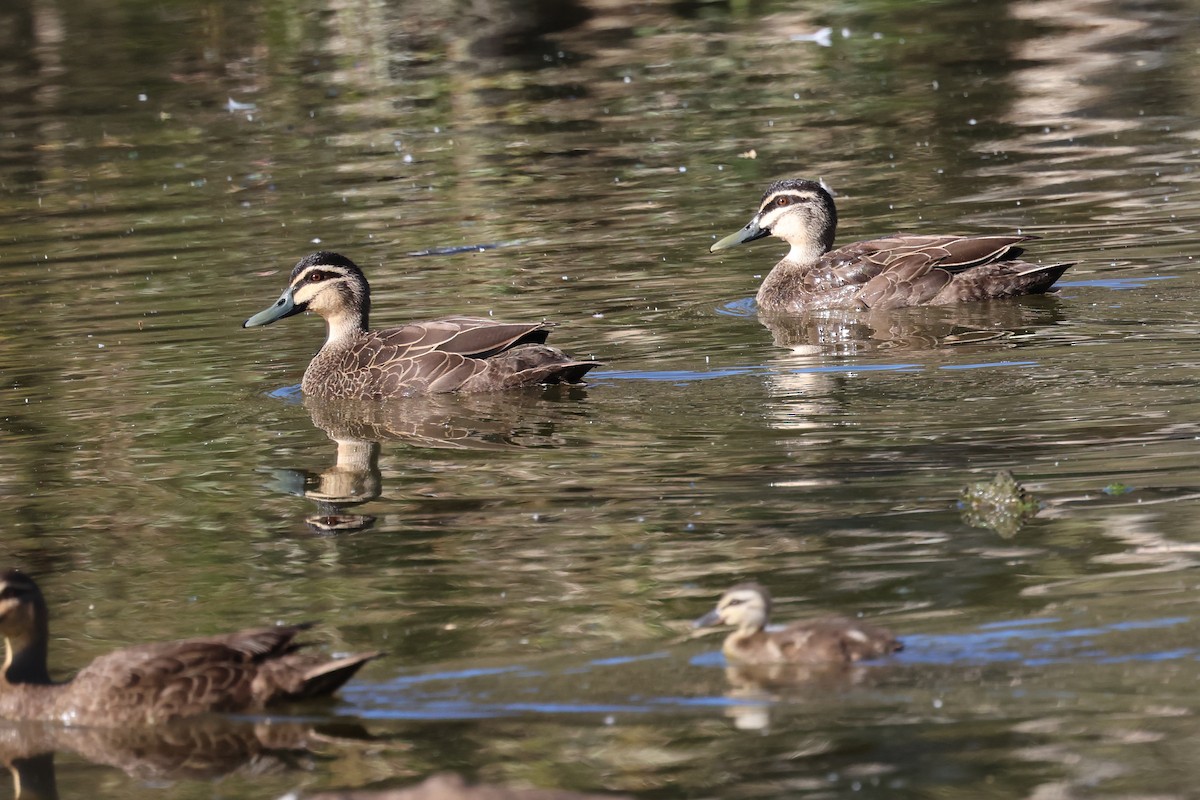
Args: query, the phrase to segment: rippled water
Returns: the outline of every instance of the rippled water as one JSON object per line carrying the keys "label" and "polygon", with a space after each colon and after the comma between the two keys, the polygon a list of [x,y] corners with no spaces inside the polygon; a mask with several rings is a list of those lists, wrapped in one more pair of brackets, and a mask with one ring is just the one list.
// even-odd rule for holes
{"label": "rippled water", "polygon": [[[134,759],[160,746],[0,727],[4,757],[51,749],[61,796],[273,798],[294,789],[405,787],[444,770],[489,783],[661,797],[997,796],[1190,797],[1196,786],[1187,746],[1197,725],[1197,546],[1200,333],[1197,6],[1191,2],[868,3],[827,10],[783,4],[561,2],[538,18],[521,3],[200,4],[19,0],[0,9],[0,476],[6,559],[39,577],[53,610],[53,672],[62,677],[113,647],[285,620],[322,619],[315,639],[330,650],[386,649],[331,705],[287,713],[306,742],[268,747],[251,719],[227,735],[246,756],[187,773]],[[746,223],[766,182],[792,174],[824,179],[838,193],[842,241],[892,232],[1034,232],[1034,259],[1077,262],[1054,296],[954,308],[834,315],[764,327],[749,298],[783,248],[771,240],[713,256],[707,245]],[[274,301],[298,257],[321,247],[351,255],[372,278],[375,325],[456,313],[559,321],[553,340],[572,354],[604,361],[585,387],[356,406],[304,402],[295,386],[323,331],[310,316],[243,331],[239,322]],[[797,675],[726,668],[716,635],[693,639],[688,626],[729,584],[752,577],[773,588],[781,622],[819,609],[861,615],[899,631],[908,648],[882,664]],[[1036,519],[988,528],[958,502],[963,487],[1009,469],[1039,501]],[[804,38],[828,26],[828,47]]]}

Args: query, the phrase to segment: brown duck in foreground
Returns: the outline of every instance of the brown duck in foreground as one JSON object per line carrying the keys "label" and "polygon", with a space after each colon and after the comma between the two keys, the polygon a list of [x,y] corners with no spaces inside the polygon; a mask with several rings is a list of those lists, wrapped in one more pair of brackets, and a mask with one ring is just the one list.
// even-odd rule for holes
{"label": "brown duck in foreground", "polygon": [[330,660],[304,652],[294,637],[310,626],[301,624],[246,630],[231,634],[128,647],[97,658],[66,683],[52,683],[48,669],[48,610],[41,592],[32,579],[17,570],[0,572],[0,632],[5,638],[6,656],[0,682],[0,718],[11,720],[54,720],[69,724],[101,727],[161,723],[206,713],[255,713],[270,705],[331,695],[378,653],[363,653]]}
{"label": "brown duck in foreground", "polygon": [[346,257],[323,250],[305,257],[294,266],[287,288],[275,304],[243,322],[243,327],[262,326],[309,309],[327,320],[328,337],[305,371],[301,386],[303,393],[316,397],[381,399],[430,393],[491,391],[554,383],[578,383],[599,361],[575,360],[545,342],[554,323],[505,323],[483,318],[459,317],[411,323],[404,326],[373,331],[369,329],[370,287],[361,269]]}
{"label": "brown duck in foreground", "polygon": [[764,279],[755,298],[762,313],[796,313],[825,308],[880,309],[973,302],[1047,292],[1072,264],[1037,265],[1017,260],[1023,251],[1018,245],[1038,237],[1025,235],[948,236],[901,234],[857,242],[833,249],[838,216],[832,196],[819,182],[795,179],[774,182],[764,193],[757,213],[743,229],[712,244],[710,253],[772,234],[790,244],[790,251]]}
{"label": "brown duck in foreground", "polygon": [[903,645],[887,630],[839,617],[826,618],[797,622],[778,630],[766,631],[771,608],[771,598],[767,589],[759,584],[750,582],[734,586],[723,594],[715,609],[693,623],[698,628],[722,624],[735,626],[736,630],[725,639],[722,650],[727,658],[740,664],[758,665],[788,663],[847,663],[882,657],[901,650]]}

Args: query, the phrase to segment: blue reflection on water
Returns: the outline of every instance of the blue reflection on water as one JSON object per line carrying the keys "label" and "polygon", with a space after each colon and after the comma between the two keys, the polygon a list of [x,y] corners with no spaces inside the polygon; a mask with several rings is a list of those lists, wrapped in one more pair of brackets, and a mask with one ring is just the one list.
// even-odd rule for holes
{"label": "blue reflection on water", "polygon": [[1056,284],[1056,288],[1084,287],[1096,287],[1120,290],[1143,288],[1150,282],[1174,279],[1177,276],[1140,276],[1136,277],[1110,278],[1102,278],[1073,281],[1060,281]]}
{"label": "blue reflection on water", "polygon": [[303,397],[300,384],[287,386],[278,388],[267,393],[267,396],[284,401],[289,403],[298,404],[302,403]]}
{"label": "blue reflection on water", "polygon": [[[669,694],[645,696],[656,688],[645,684],[644,671],[638,678],[616,683],[618,697],[602,701],[582,696],[591,690],[586,682],[579,684],[577,698],[516,699],[563,691],[562,675],[595,674],[653,660],[681,658],[675,650],[662,650],[651,653],[590,659],[578,665],[539,669],[518,665],[456,670],[400,676],[379,685],[350,684],[342,693],[358,717],[371,719],[453,719],[490,718],[526,714],[645,714],[670,709],[716,707],[774,702],[769,698],[704,694],[692,697]],[[861,669],[887,668],[902,681],[905,667],[1007,664],[1034,667],[1062,664],[1112,664],[1165,661],[1200,658],[1200,648],[1177,648],[1116,654],[1102,646],[1105,637],[1119,632],[1168,629],[1191,622],[1183,616],[1143,620],[1127,620],[1105,625],[1062,629],[1060,618],[1010,620],[986,624],[960,634],[904,634],[905,651],[881,662],[858,664]],[[715,648],[687,657],[687,666],[716,670],[727,666],[723,655]]]}
{"label": "blue reflection on water", "polygon": [[753,296],[723,303],[714,309],[717,315],[749,318],[757,315],[757,306]]}

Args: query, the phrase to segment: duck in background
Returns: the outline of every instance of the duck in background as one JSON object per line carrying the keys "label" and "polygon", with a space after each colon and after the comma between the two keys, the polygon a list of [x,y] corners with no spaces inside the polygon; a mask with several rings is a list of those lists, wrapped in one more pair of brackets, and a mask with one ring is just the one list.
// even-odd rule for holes
{"label": "duck in background", "polygon": [[770,235],[783,239],[791,248],[761,283],[756,299],[760,312],[767,314],[794,314],[821,309],[891,309],[912,306],[941,305],[981,301],[1047,292],[1073,263],[1038,265],[1018,260],[1023,251],[1019,245],[1038,237],[1017,234],[1007,235],[953,236],[902,234],[857,242],[833,249],[838,216],[832,196],[819,182],[792,178],[772,183],[764,193],[758,211],[745,227],[710,246],[711,253]]}

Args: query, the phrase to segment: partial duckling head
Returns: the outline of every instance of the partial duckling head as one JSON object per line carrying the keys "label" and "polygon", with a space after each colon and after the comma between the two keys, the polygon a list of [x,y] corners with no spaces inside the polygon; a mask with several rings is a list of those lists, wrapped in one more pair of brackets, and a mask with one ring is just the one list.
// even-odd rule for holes
{"label": "partial duckling head", "polygon": [[803,262],[814,261],[832,248],[837,227],[837,212],[832,196],[819,182],[803,179],[790,179],[775,182],[768,187],[761,199],[758,212],[744,228],[714,243],[709,250],[713,252],[772,235],[785,241],[793,248],[789,259]]}
{"label": "partial duckling head", "polygon": [[769,591],[762,585],[752,582],[746,582],[735,586],[724,593],[713,610],[693,623],[696,628],[709,627],[720,625],[731,625],[743,631],[760,631],[766,626],[771,610],[771,599]]}
{"label": "partial duckling head", "polygon": [[266,325],[304,311],[315,311],[329,322],[331,339],[353,328],[364,330],[368,327],[370,306],[369,285],[361,269],[348,258],[334,252],[320,251],[301,259],[292,270],[288,286],[274,305],[245,320],[243,328]]}

